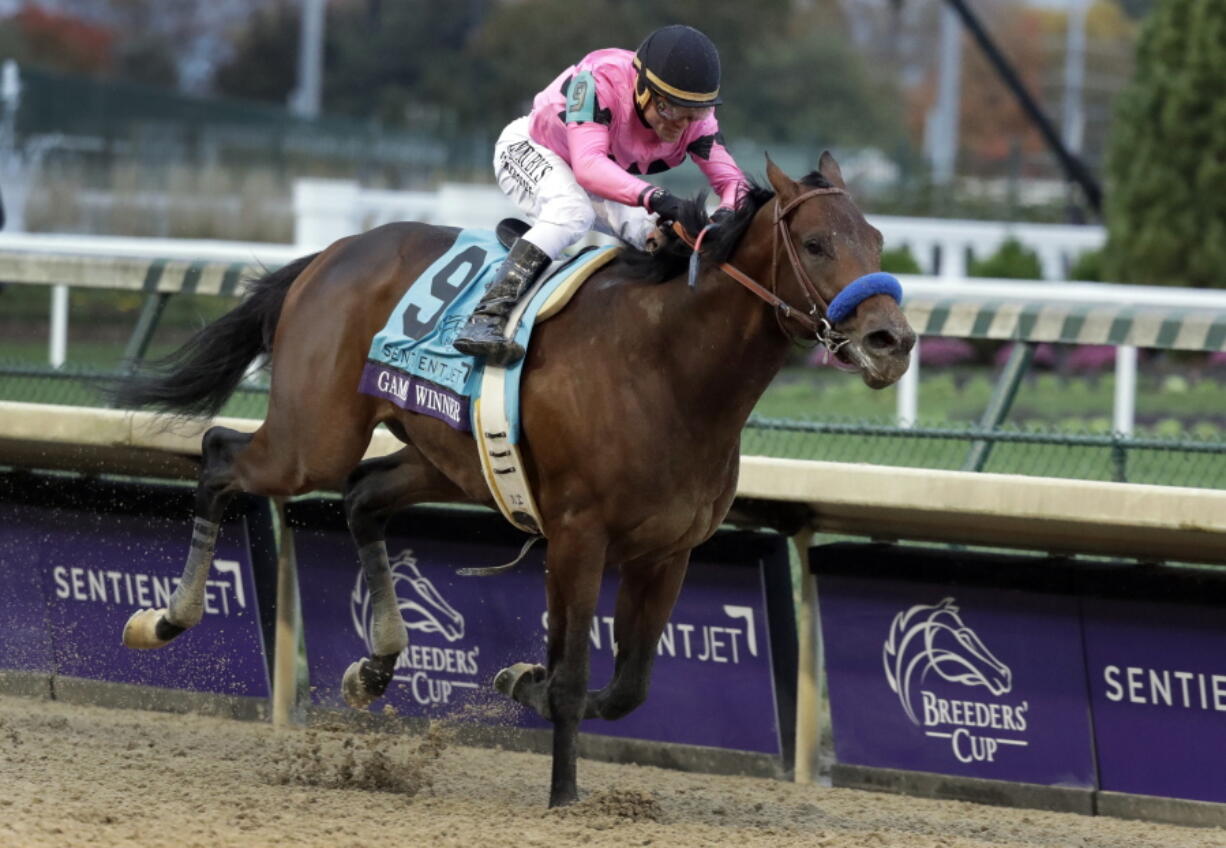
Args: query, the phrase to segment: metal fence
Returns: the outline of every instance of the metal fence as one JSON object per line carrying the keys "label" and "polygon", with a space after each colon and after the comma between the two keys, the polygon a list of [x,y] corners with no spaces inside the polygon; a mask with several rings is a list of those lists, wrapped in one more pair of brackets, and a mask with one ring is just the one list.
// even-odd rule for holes
{"label": "metal fence", "polygon": [[327,115],[308,121],[279,108],[253,102],[187,96],[155,87],[116,81],[101,81],[34,68],[21,68],[22,97],[14,128],[20,139],[53,136],[98,139],[103,153],[126,155],[136,150],[145,163],[174,158],[193,161],[230,157],[272,157],[284,163],[296,156],[412,169],[435,168],[445,164],[450,154],[446,141],[424,133],[387,130],[376,122]]}
{"label": "metal fence", "polygon": [[1004,427],[989,430],[973,425],[900,427],[886,423],[779,420],[752,417],[743,436],[742,451],[747,454],[792,458],[954,470],[970,468],[972,452],[979,449],[988,452],[982,471],[1078,479],[1214,488],[1226,487],[1226,441],[1219,439],[1135,437],[1114,433],[1070,433],[1048,429]]}
{"label": "metal fence", "polygon": [[[752,416],[744,432],[741,451],[748,455],[954,470],[969,467],[972,451],[987,455],[982,471],[1080,479],[1226,489],[1226,439],[1184,437],[1166,438],[1126,436],[1108,433],[1070,433],[1047,429],[1003,427],[988,430],[973,424],[901,427],[885,422],[777,419]],[[75,406],[104,406],[100,385],[116,376],[113,371],[68,364],[55,372],[29,362],[0,361],[0,399]],[[243,384],[222,409],[222,415],[260,419],[266,411],[267,387],[256,379]]]}

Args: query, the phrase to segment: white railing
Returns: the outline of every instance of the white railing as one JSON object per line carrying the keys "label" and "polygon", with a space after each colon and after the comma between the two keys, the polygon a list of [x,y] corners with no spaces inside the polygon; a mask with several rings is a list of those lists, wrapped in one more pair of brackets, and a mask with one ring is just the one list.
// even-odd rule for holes
{"label": "white railing", "polygon": [[178,259],[191,261],[242,262],[262,263],[277,266],[309,252],[296,245],[254,242],[66,234],[0,232],[0,251],[14,253],[52,254],[68,256],[155,259]]}
{"label": "white railing", "polygon": [[1107,235],[1102,227],[1008,222],[994,222],[868,215],[869,221],[883,233],[888,248],[907,246],[925,272],[950,279],[961,279],[967,276],[967,254],[983,258],[995,253],[1006,240],[1013,239],[1037,254],[1044,280],[1064,281],[1079,255],[1102,248]]}
{"label": "white railing", "polygon": [[[72,235],[0,233],[0,254],[5,254],[3,282],[54,285],[49,359],[54,368],[66,361],[68,285],[113,286],[116,274],[126,274],[122,288],[140,290],[142,282],[141,262],[161,260],[277,266],[328,243],[328,238],[320,227],[309,241],[294,245],[171,239],[154,239]],[[1226,313],[1226,292],[1094,283],[973,279],[947,276],[903,276],[906,303],[921,298],[963,303],[990,301],[1049,307],[1070,304],[1116,309],[1126,306],[1148,311],[1157,322],[1165,311],[1182,310],[1207,315]],[[1136,368],[1135,347],[1120,345],[1116,363],[1114,417],[1116,431],[1131,433],[1135,404]],[[449,214],[469,221],[484,192],[457,186],[451,190],[428,194],[439,223]],[[411,204],[426,204],[425,195],[409,196],[398,192],[370,194],[369,216],[424,217]],[[905,426],[918,420],[920,362],[917,350],[914,363],[897,388],[897,420]],[[968,226],[958,231],[954,241],[976,238],[981,245],[1005,232],[999,226],[995,234]],[[1089,241],[1077,228],[1056,228],[1074,231],[1061,243],[1066,250]],[[483,205],[488,226],[505,213],[502,209]],[[1019,225],[1017,233],[1028,237],[1043,232],[1032,225]],[[299,199],[321,202],[326,194],[306,192]],[[929,238],[920,227],[914,236]],[[882,219],[885,226],[898,219]],[[958,336],[955,331],[940,334]]]}
{"label": "white railing", "polygon": [[[986,303],[1042,306],[1058,321],[1062,315],[1061,308],[1102,309],[1099,321],[1110,321],[1119,309],[1132,309],[1144,314],[1156,344],[1157,330],[1166,316],[1188,313],[1198,316],[1191,329],[1206,333],[1210,321],[1226,313],[1226,291],[1099,283],[1060,282],[967,278],[927,277],[901,274],[905,304],[922,299],[973,305]],[[1134,431],[1136,396],[1137,346],[1118,343],[1115,364],[1113,431],[1128,435]],[[918,346],[913,352],[911,366],[899,382],[896,403],[896,419],[901,426],[912,426],[918,420],[920,355]],[[941,334],[956,337],[960,333],[952,330]]]}

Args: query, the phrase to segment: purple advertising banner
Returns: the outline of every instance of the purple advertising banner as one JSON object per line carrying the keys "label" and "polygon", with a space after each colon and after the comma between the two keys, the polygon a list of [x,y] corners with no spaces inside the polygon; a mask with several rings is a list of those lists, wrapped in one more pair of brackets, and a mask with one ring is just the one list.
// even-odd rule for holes
{"label": "purple advertising banner", "polygon": [[[544,728],[548,724],[492,690],[491,681],[499,669],[519,661],[545,662],[543,553],[534,552],[510,572],[492,577],[462,577],[455,574],[457,567],[494,565],[514,557],[515,547],[402,536],[387,540],[401,613],[409,629],[410,646],[402,656],[393,683],[381,702],[408,716],[451,716],[477,722]],[[582,731],[615,736],[777,754],[781,747],[761,565],[694,561],[660,646],[647,703],[617,722],[584,721]],[[301,575],[304,626],[314,703],[343,709],[339,683],[348,664],[368,654],[369,598],[351,539],[341,531],[296,530],[296,552]],[[609,570],[590,637],[592,689],[602,687],[613,673],[613,620],[617,575]]]}
{"label": "purple advertising banner", "polygon": [[1080,788],[1094,788],[1095,776],[1077,602],[1075,598],[1001,589],[819,574],[818,593],[836,756],[840,763]]}
{"label": "purple advertising banner", "polygon": [[40,549],[30,542],[36,519],[31,510],[0,502],[0,583],[4,588],[0,593],[0,670],[51,673],[55,669],[39,568]]}
{"label": "purple advertising banner", "polygon": [[[245,519],[224,523],[206,590],[204,621],[157,652],[125,649],[120,642],[124,622],[139,607],[163,607],[178,581],[192,532],[189,521],[146,515],[118,515],[94,511],[0,504],[5,556],[0,571],[10,564],[27,570],[23,577],[39,581],[39,594],[27,592],[14,618],[4,620],[5,643],[13,621],[26,623],[44,617],[56,673],[73,677],[229,695],[268,697],[269,687]],[[10,560],[10,551],[21,553]]]}
{"label": "purple advertising banner", "polygon": [[1226,612],[1220,607],[1087,598],[1083,606],[1085,646],[1102,790],[1226,803],[1226,630]]}

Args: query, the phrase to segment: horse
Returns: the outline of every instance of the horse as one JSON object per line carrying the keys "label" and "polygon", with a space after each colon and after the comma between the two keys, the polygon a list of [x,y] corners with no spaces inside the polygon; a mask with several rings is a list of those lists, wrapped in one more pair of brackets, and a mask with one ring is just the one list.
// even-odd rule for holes
{"label": "horse", "polygon": [[[734,214],[705,232],[694,286],[683,282],[696,246],[676,237],[653,255],[628,248],[586,282],[561,313],[535,329],[525,363],[521,399],[521,452],[546,537],[547,655],[545,664],[518,663],[496,674],[494,687],[553,723],[550,807],[577,801],[576,744],[581,719],[619,719],[644,702],[656,647],[679,592],[693,548],[713,535],[732,506],[737,484],[741,433],[752,409],[797,340],[821,341],[872,388],[888,386],[904,374],[915,338],[894,296],[873,293],[832,321],[823,313],[848,284],[879,270],[882,238],[853,203],[834,157],[824,152],[817,170],[796,182],[767,158],[767,185],[751,184]],[[241,302],[151,369],[119,385],[117,405],[189,416],[214,416],[258,355],[270,356],[271,384],[266,418],[253,435],[215,426],[204,432],[191,545],[180,584],[165,609],[136,611],[125,628],[124,643],[133,648],[158,648],[201,620],[206,577],[225,504],[238,491],[283,498],[325,488],[343,491],[344,509],[371,598],[370,655],[353,663],[341,683],[348,703],[362,708],[383,694],[408,639],[398,606],[384,536],[389,515],[421,501],[493,505],[471,435],[357,390],[369,344],[410,284],[456,240],[457,229],[401,221],[345,238],[253,281]],[[589,692],[589,633],[605,568],[621,569],[614,624],[618,651],[611,681]],[[396,453],[361,461],[374,429],[382,422],[404,445]],[[698,197],[678,216],[677,232],[700,233],[711,223]]]}

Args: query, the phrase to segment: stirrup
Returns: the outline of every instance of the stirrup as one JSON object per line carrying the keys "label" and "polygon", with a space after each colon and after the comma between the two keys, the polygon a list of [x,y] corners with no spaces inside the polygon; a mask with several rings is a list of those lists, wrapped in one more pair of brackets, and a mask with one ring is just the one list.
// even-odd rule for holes
{"label": "stirrup", "polygon": [[524,347],[512,339],[508,339],[501,333],[506,324],[493,319],[500,328],[496,329],[488,323],[481,323],[474,326],[467,326],[453,341],[453,346],[460,352],[474,356],[483,357],[488,364],[504,367],[521,359],[525,353]]}

